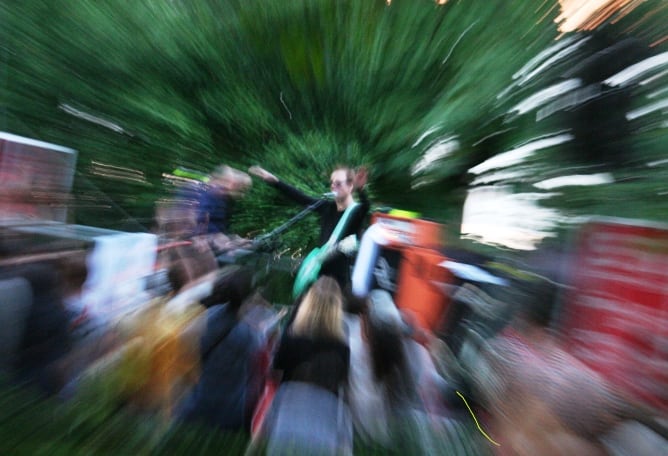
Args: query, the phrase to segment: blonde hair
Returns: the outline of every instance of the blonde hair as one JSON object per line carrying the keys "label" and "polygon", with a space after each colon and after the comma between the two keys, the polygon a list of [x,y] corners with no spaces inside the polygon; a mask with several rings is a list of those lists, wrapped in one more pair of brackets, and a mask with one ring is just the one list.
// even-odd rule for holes
{"label": "blonde hair", "polygon": [[211,174],[212,179],[221,182],[227,191],[233,196],[240,196],[252,186],[252,179],[248,174],[244,172],[226,165],[219,165]]}
{"label": "blonde hair", "polygon": [[338,283],[330,277],[322,276],[310,288],[300,304],[299,308],[291,326],[291,333],[298,336],[315,337],[329,337],[344,340],[342,301],[342,294]]}

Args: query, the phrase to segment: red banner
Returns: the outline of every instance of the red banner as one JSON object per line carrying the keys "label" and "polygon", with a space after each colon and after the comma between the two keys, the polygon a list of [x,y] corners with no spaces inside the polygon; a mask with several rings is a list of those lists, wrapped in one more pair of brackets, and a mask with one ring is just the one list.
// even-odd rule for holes
{"label": "red banner", "polygon": [[578,237],[574,263],[574,288],[568,295],[565,302],[564,329],[569,351],[613,383],[645,402],[668,411],[668,226],[644,225],[634,221],[611,219],[602,219],[585,225]]}

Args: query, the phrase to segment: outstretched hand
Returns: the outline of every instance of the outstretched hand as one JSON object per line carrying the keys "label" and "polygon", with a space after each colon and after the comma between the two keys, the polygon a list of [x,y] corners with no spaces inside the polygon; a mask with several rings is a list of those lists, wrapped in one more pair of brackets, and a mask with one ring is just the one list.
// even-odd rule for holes
{"label": "outstretched hand", "polygon": [[249,173],[258,177],[266,182],[274,182],[272,183],[278,182],[278,178],[274,175],[267,171],[263,168],[259,166],[251,166],[248,171]]}
{"label": "outstretched hand", "polygon": [[355,189],[360,190],[364,188],[367,183],[368,176],[368,172],[366,167],[361,167],[357,169],[353,183]]}

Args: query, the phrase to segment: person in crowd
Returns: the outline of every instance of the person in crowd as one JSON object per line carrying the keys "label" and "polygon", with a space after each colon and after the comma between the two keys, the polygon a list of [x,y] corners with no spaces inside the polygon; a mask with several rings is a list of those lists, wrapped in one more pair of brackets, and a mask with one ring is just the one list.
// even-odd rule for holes
{"label": "person in crowd", "polygon": [[349,364],[349,350],[344,333],[341,289],[336,281],[329,277],[320,277],[306,294],[297,309],[293,320],[282,336],[273,364],[274,369],[282,371],[282,382],[297,381],[311,383],[339,395],[339,389],[346,384]]}
{"label": "person in crowd", "polygon": [[418,428],[428,427],[427,411],[425,402],[440,402],[440,392],[445,388],[445,381],[439,376],[427,350],[411,338],[414,331],[403,319],[390,294],[384,290],[372,290],[368,296],[366,309],[358,315],[348,314],[346,320],[348,324],[351,355],[348,398],[356,434],[366,443],[379,445],[386,448],[395,448],[399,445],[419,445],[410,447],[413,451],[426,443],[419,435]]}
{"label": "person in crowd", "polygon": [[252,184],[250,176],[246,173],[226,165],[222,165],[206,176],[200,176],[201,181],[193,180],[180,186],[177,191],[174,200],[159,203],[156,210],[156,228],[159,235],[167,242],[190,241],[199,246],[208,246],[217,252],[233,249],[245,245],[247,241],[230,232],[230,224],[236,201],[243,197]]}
{"label": "person in crowd", "polygon": [[[230,289],[243,290],[246,282],[244,275],[231,268],[223,274],[212,265],[205,261],[209,256],[202,257],[194,246],[188,244],[171,248],[167,255],[170,259],[167,276],[170,290],[160,297],[147,302],[145,306],[122,325],[126,341],[118,370],[128,377],[122,379],[121,395],[134,407],[145,412],[158,414],[167,420],[177,415],[177,409],[182,398],[200,380],[201,346],[203,335],[208,331],[214,334],[221,317],[227,322],[235,322],[238,315],[236,310],[241,301],[240,292],[232,293]],[[221,308],[221,303],[231,303],[229,312],[219,312],[217,320],[207,311],[207,307]],[[108,364],[103,362],[102,370],[108,370],[109,365],[118,364],[113,357]],[[255,334],[251,327],[241,333],[242,341],[245,333]],[[227,279],[226,283],[221,283],[221,278]],[[207,327],[207,322],[211,321],[212,327]],[[98,375],[94,371],[88,377]],[[231,338],[225,341],[231,343]]]}
{"label": "person in crowd", "polygon": [[340,454],[352,449],[352,426],[343,393],[347,384],[350,356],[342,316],[342,295],[338,283],[330,277],[325,276],[319,278],[304,296],[293,320],[285,330],[273,359],[273,368],[280,373],[280,385],[260,431],[261,439],[267,439],[267,454]]}
{"label": "person in crowd", "polygon": [[23,278],[29,284],[32,298],[23,322],[15,322],[21,326],[19,339],[10,368],[13,377],[18,383],[30,386],[48,395],[56,394],[64,385],[67,380],[67,375],[61,363],[72,347],[71,335],[68,329],[69,321],[64,304],[58,268],[52,263],[44,262],[23,265],[6,272],[6,276]]}
{"label": "person in crowd", "polygon": [[162,259],[167,265],[168,276],[169,282],[173,291],[178,293],[199,279],[213,272],[217,269],[217,265],[215,257],[212,251],[207,248],[203,249],[191,244],[174,247],[166,251]]}
{"label": "person in crowd", "polygon": [[198,221],[200,234],[215,234],[220,233],[229,235],[230,223],[235,200],[243,196],[253,183],[250,177],[247,173],[222,164],[211,173],[208,183],[198,197]]}
{"label": "person in crowd", "polygon": [[394,305],[380,290],[373,290],[369,298],[369,308],[358,329],[352,327],[350,334],[353,339],[353,329],[357,333],[351,343],[351,369],[349,395],[349,401],[356,431],[365,439],[377,442],[387,447],[391,445],[391,431],[393,418],[407,408],[415,406],[418,400],[416,380],[409,376],[409,365],[402,339],[405,330],[399,314]]}
{"label": "person in crowd", "polygon": [[[325,201],[314,209],[320,217],[320,231],[317,243],[321,246],[327,243],[347,208],[355,202],[354,193],[356,192],[360,203],[353,209],[339,238],[345,239],[352,235],[357,239],[361,236],[364,222],[369,211],[370,205],[365,189],[368,177],[366,168],[361,168],[356,171],[348,167],[338,166],[332,172],[330,176],[330,189],[335,196],[333,200]],[[347,293],[350,282],[350,270],[352,266],[352,256],[340,251],[335,251],[322,263],[319,276],[327,275],[336,279],[343,291]],[[306,206],[312,205],[320,199],[307,195],[296,188],[280,180],[273,174],[258,166],[254,166],[249,169],[250,173],[260,178],[274,187],[286,196],[299,204]]]}
{"label": "person in crowd", "polygon": [[88,251],[82,250],[62,255],[55,263],[59,275],[60,287],[63,297],[63,305],[68,318],[68,332],[72,345],[72,349],[60,364],[68,378],[67,391],[61,392],[64,397],[70,394],[76,386],[78,377],[85,369],[117,347],[120,341],[117,332],[107,319],[96,311],[95,307],[90,305],[84,293],[84,286],[88,276],[88,267],[86,262]]}
{"label": "person in crowd", "polygon": [[[253,412],[261,390],[258,368],[259,357],[262,346],[262,336],[259,331],[241,317],[240,312],[242,305],[252,292],[252,273],[246,269],[240,268],[234,272],[233,277],[217,283],[212,294],[207,300],[208,309],[194,324],[204,324],[203,329],[186,329],[186,334],[200,334],[198,349],[201,371],[198,381],[180,404],[176,413],[177,419],[182,421],[203,423],[222,430],[248,430]],[[217,304],[211,305],[214,300]]]}

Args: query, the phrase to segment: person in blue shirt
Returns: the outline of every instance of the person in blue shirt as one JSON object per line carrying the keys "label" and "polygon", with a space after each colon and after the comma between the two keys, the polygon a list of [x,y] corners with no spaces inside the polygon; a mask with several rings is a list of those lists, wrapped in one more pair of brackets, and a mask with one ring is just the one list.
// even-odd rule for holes
{"label": "person in blue shirt", "polygon": [[252,414],[260,394],[261,376],[259,358],[263,342],[263,335],[240,316],[241,306],[252,292],[252,273],[247,269],[239,269],[227,279],[216,284],[212,296],[207,299],[217,304],[209,306],[204,315],[204,327],[199,342],[199,353],[201,373],[198,381],[178,407],[176,415],[178,420],[205,424],[221,430],[249,430]]}
{"label": "person in blue shirt", "polygon": [[252,182],[248,174],[226,165],[222,165],[214,170],[208,182],[200,192],[197,199],[198,205],[198,225],[200,230],[199,234],[229,234],[230,221],[235,200],[243,196],[246,190],[251,186]]}

